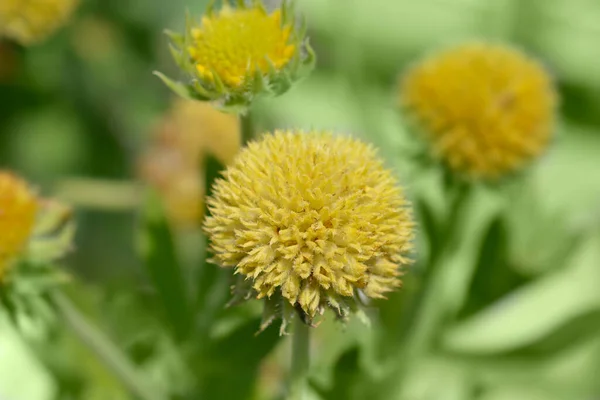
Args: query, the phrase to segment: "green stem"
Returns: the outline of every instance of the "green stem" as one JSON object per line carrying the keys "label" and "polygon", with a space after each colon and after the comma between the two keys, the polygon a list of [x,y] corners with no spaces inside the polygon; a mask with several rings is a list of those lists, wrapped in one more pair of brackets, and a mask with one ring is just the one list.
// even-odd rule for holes
{"label": "green stem", "polygon": [[55,197],[72,205],[78,207],[108,211],[128,211],[136,208],[140,206],[139,186],[136,182],[98,179],[78,178],[67,178],[59,182],[54,189]]}
{"label": "green stem", "polygon": [[157,391],[157,388],[151,387],[145,382],[136,369],[122,352],[108,338],[89,323],[86,319],[76,308],[68,298],[61,293],[54,291],[50,296],[59,314],[64,320],[66,324],[90,350],[94,352],[98,357],[114,374],[131,393],[141,400],[166,400],[167,396]]}
{"label": "green stem", "polygon": [[444,316],[439,303],[439,297],[448,278],[449,271],[444,267],[450,251],[455,247],[457,238],[455,234],[470,193],[469,187],[459,183],[454,182],[451,187],[449,193],[450,200],[448,217],[441,228],[441,240],[439,249],[433,249],[427,268],[421,301],[417,306],[416,320],[413,322],[410,334],[407,340],[407,351],[416,356],[432,344],[435,334],[441,323]]}
{"label": "green stem", "polygon": [[290,399],[295,400],[302,400],[305,398],[306,380],[308,373],[309,367],[310,327],[298,317],[293,321],[292,346],[292,359],[291,368],[290,391]]}
{"label": "green stem", "polygon": [[240,114],[241,141],[241,145],[244,146],[250,141],[255,138],[255,131],[252,114],[249,109],[245,114]]}
{"label": "green stem", "polygon": [[[446,259],[460,238],[454,237],[463,214],[467,211],[465,208],[469,199],[470,187],[455,181],[451,181],[447,191],[449,202],[449,211],[446,218],[439,228],[440,242],[437,249],[431,249],[431,254],[427,264],[427,270],[423,277],[423,286],[411,306],[415,308],[408,311],[414,317],[409,320],[409,327],[402,345],[392,362],[394,366],[394,372],[389,375],[391,388],[398,388],[405,384],[405,380],[414,364],[434,343],[435,337],[441,326],[445,316],[443,307],[440,303],[440,296],[445,288],[445,284],[452,271],[445,268]],[[393,392],[396,389],[389,389]]]}

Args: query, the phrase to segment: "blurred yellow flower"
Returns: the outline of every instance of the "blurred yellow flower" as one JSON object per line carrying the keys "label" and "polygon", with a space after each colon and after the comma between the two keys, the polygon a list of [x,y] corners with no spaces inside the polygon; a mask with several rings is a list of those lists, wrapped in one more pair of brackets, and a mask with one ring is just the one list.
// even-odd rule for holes
{"label": "blurred yellow flower", "polygon": [[26,45],[39,41],[45,38],[62,25],[72,12],[78,2],[77,0],[2,0],[0,3],[0,36],[6,36]]}
{"label": "blurred yellow flower", "polygon": [[281,296],[293,305],[298,305],[310,320],[328,306],[337,311],[353,297],[379,298],[399,285],[400,268],[409,265],[408,253],[412,250],[413,224],[409,206],[391,171],[386,170],[373,147],[351,138],[337,136],[324,132],[277,131],[249,144],[242,150],[224,174],[224,178],[216,181],[213,197],[207,200],[212,215],[205,220],[205,229],[210,238],[215,261],[223,267],[233,267],[251,281],[258,298]]}
{"label": "blurred yellow flower", "polygon": [[0,282],[6,275],[7,269],[11,261],[16,257],[24,250],[29,239],[32,234],[38,208],[38,200],[36,196],[24,181],[12,174],[6,171],[0,171]]}
{"label": "blurred yellow flower", "polygon": [[113,62],[123,48],[124,40],[119,29],[114,22],[100,15],[92,14],[77,19],[74,23],[70,33],[71,41],[73,48],[79,57],[90,63],[98,63],[98,68],[102,68],[103,63],[108,63]]}
{"label": "blurred yellow flower", "polygon": [[183,227],[197,225],[202,218],[204,187],[201,166],[205,153],[211,153],[225,165],[231,161],[240,147],[240,132],[239,121],[235,116],[218,111],[207,103],[182,100],[177,101],[163,123],[153,143],[140,160],[140,173],[144,179],[158,190],[162,197],[170,219],[177,226]]}
{"label": "blurred yellow flower", "polygon": [[519,51],[506,46],[480,43],[470,43],[446,50],[423,61],[408,71],[401,83],[400,102],[420,122],[435,155],[441,158],[454,170],[475,178],[493,179],[521,168],[529,161],[544,151],[552,135],[555,121],[556,95],[550,76],[538,62]]}

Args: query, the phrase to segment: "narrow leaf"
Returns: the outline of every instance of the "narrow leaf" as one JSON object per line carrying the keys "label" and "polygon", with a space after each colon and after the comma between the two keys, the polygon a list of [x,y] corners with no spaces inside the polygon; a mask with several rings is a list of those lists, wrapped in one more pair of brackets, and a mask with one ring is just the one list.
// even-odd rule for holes
{"label": "narrow leaf", "polygon": [[185,36],[181,34],[174,32],[170,30],[165,30],[164,32],[175,45],[179,47],[184,47],[185,40]]}
{"label": "narrow leaf", "polygon": [[177,338],[182,340],[188,334],[192,318],[191,317],[186,285],[184,283],[184,275],[177,256],[174,241],[167,222],[162,205],[156,193],[150,192],[145,205],[138,245],[139,250],[151,281],[156,290],[164,309],[165,318],[170,324]]}
{"label": "narrow leaf", "polygon": [[[201,327],[209,326],[211,322],[207,316],[212,316],[216,314],[215,308],[224,306],[229,295],[228,290],[229,272],[221,269],[208,261],[212,256],[209,247],[208,239],[205,235],[204,252],[196,280],[197,284],[197,292],[196,309],[202,314],[200,323]],[[211,195],[214,182],[224,167],[213,155],[207,153],[202,171],[205,177],[205,194],[207,199]],[[205,210],[205,216],[209,215],[209,211],[207,207]],[[210,302],[211,298],[220,300]],[[220,292],[213,292],[218,289]]]}
{"label": "narrow leaf", "polygon": [[193,94],[188,86],[182,83],[174,81],[164,75],[160,72],[154,70],[154,74],[161,79],[165,85],[178,95],[186,99],[193,99]]}

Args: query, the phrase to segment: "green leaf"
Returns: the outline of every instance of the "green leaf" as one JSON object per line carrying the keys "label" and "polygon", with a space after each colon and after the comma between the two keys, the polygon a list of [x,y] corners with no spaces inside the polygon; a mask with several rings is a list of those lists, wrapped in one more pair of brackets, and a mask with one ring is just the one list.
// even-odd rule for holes
{"label": "green leaf", "polygon": [[90,322],[78,309],[67,296],[55,290],[50,296],[55,310],[62,320],[63,324],[68,327],[87,348],[98,358],[131,393],[141,400],[162,400],[166,398],[166,394],[143,374],[138,369],[116,343]]}
{"label": "green leaf", "polygon": [[220,95],[226,94],[229,92],[218,73],[214,68],[211,68],[210,70],[212,77],[214,88],[217,93],[222,94]]}
{"label": "green leaf", "polygon": [[291,1],[283,0],[283,2],[281,6],[281,14],[282,12],[281,18],[282,26],[286,26],[289,24],[293,24],[295,19],[294,6],[293,1]]}
{"label": "green leaf", "polygon": [[160,200],[157,194],[150,191],[147,196],[143,212],[142,221],[138,243],[140,254],[143,258],[146,270],[164,308],[165,318],[170,324],[177,339],[184,339],[189,332],[191,321],[192,321],[188,296],[188,289],[184,282],[184,275],[177,256],[173,237]]}
{"label": "green leaf", "polygon": [[185,39],[185,35],[180,34],[172,31],[170,30],[165,30],[164,32],[176,46],[182,48],[184,47]]}
{"label": "green leaf", "polygon": [[63,256],[72,249],[73,238],[75,234],[76,228],[75,223],[68,223],[64,228],[57,232],[55,236],[35,238],[30,242],[28,250],[28,260],[34,263],[47,263],[55,260]]}
{"label": "green leaf", "polygon": [[474,386],[472,372],[463,366],[453,361],[434,356],[427,356],[413,361],[410,365],[403,379],[399,379],[397,372],[390,374],[385,385],[380,385],[377,399],[386,400],[390,398],[405,400],[474,400],[478,397],[473,396]]}
{"label": "green leaf", "polygon": [[187,99],[193,99],[194,95],[193,91],[186,85],[180,82],[175,81],[169,78],[160,72],[154,70],[153,74],[162,80],[164,84],[168,87],[175,93],[181,97]]}
{"label": "green leaf", "polygon": [[315,382],[311,382],[312,386],[319,394],[321,398],[325,400],[348,399],[354,399],[358,398],[356,392],[356,385],[365,380],[365,374],[361,371],[359,363],[360,350],[358,346],[353,346],[345,351],[338,360],[334,368],[334,372],[333,385],[328,388],[323,388]]}
{"label": "green leaf", "polygon": [[6,284],[0,284],[0,306],[2,309],[2,313],[6,312],[12,323],[18,324],[17,318],[17,314],[18,310],[14,300],[11,296],[11,288]]}
{"label": "green leaf", "polygon": [[281,295],[277,294],[275,295],[264,299],[264,305],[260,328],[261,332],[271,325],[276,318],[282,318],[282,309],[281,311],[282,304],[282,300]]}
{"label": "green leaf", "polygon": [[296,30],[295,37],[300,39],[301,40],[305,40],[308,28],[307,18],[303,15],[301,15],[296,19],[299,19],[299,25]]}
{"label": "green leaf", "polygon": [[[513,385],[497,387],[490,391],[480,398],[482,400],[513,400],[517,399],[538,400],[574,400],[573,393],[561,393],[554,390],[550,390],[547,388],[540,388],[534,385],[522,384],[521,385],[511,384]],[[580,400],[586,399],[585,397]]]}
{"label": "green leaf", "polygon": [[262,72],[260,69],[256,69],[253,75],[252,76],[252,91],[256,93],[261,92],[267,89],[267,84]]}
{"label": "green leaf", "polygon": [[491,222],[497,214],[500,205],[492,192],[488,192],[484,187],[476,185],[467,187],[453,185],[450,194],[454,194],[448,205],[450,209],[439,234],[441,247],[431,249],[431,256],[425,273],[421,299],[415,317],[415,321],[411,324],[406,346],[415,357],[424,352],[437,341],[440,330],[446,321],[456,315],[465,303],[471,282],[474,276],[478,253],[482,240]]}
{"label": "green leaf", "polygon": [[293,78],[290,71],[287,69],[282,69],[275,78],[270,81],[270,87],[274,95],[277,96],[283,94],[291,88],[293,84]]}
{"label": "green leaf", "polygon": [[265,60],[267,63],[268,72],[267,75],[270,79],[271,78],[277,75],[278,71],[273,62],[267,55],[265,58]]}
{"label": "green leaf", "polygon": [[316,53],[314,51],[308,42],[308,39],[306,39],[306,43],[305,47],[306,51],[306,56],[304,60],[303,59],[302,67],[301,76],[303,76],[307,74],[313,70],[315,66],[317,59]]}
{"label": "green leaf", "polygon": [[[213,191],[214,182],[221,174],[225,170],[225,166],[212,154],[208,153],[205,158],[205,162],[203,168],[204,173],[205,177],[204,181],[205,183],[205,194],[207,198],[211,196]],[[208,210],[205,211],[208,213]]]}
{"label": "green leaf", "polygon": [[212,17],[214,12],[215,4],[216,0],[209,0],[208,4],[207,4],[205,13],[208,17]]}
{"label": "green leaf", "polygon": [[[579,341],[574,341],[569,348],[555,355],[544,353],[537,357],[484,357],[475,359],[469,358],[469,365],[479,380],[484,381],[496,390],[516,385],[533,386],[556,394],[561,393],[565,399],[581,398],[586,399],[593,398],[592,393],[599,388],[597,374],[600,369],[600,335],[595,335],[591,340]],[[464,362],[467,360],[454,359],[455,362]],[[577,397],[576,393],[580,393],[583,397]],[[571,397],[564,396],[569,393]]]}
{"label": "green leaf", "polygon": [[217,98],[218,96],[203,86],[200,80],[194,80],[192,84],[195,92],[193,95],[193,98],[200,101],[205,101]]}
{"label": "green leaf", "polygon": [[182,51],[173,45],[173,44],[169,43],[169,50],[171,54],[171,55],[179,68],[185,68],[185,58],[186,56],[181,52]]}
{"label": "green leaf", "polygon": [[267,13],[267,11],[264,4],[263,5],[263,1],[259,0],[252,0],[252,6],[258,8],[261,12],[266,13]]}
{"label": "green leaf", "polygon": [[442,229],[441,222],[436,214],[436,211],[432,205],[426,199],[421,196],[414,200],[414,206],[415,212],[418,218],[418,225],[422,233],[423,237],[427,242],[429,253],[440,248],[443,238],[441,236]]}
{"label": "green leaf", "polygon": [[448,234],[450,238],[450,249],[454,244],[457,248],[452,254],[448,254],[449,260],[439,260],[444,264],[445,276],[444,291],[440,296],[445,296],[442,301],[451,314],[456,314],[463,307],[467,299],[469,288],[473,279],[478,262],[478,259],[486,234],[502,210],[504,205],[501,198],[497,196],[495,191],[478,185],[472,189],[471,196],[465,202],[462,209],[457,212],[457,219],[451,222],[456,224]]}
{"label": "green leaf", "polygon": [[508,293],[512,290],[525,282],[524,278],[516,273],[509,265],[507,257],[507,244],[509,233],[502,218],[498,217],[491,224],[483,239],[475,274],[470,285],[470,289],[466,299],[466,303],[462,308],[460,318],[471,315],[490,305]]}
{"label": "green leaf", "polygon": [[0,365],[0,384],[2,396],[8,399],[28,399],[49,400],[56,397],[57,382],[48,370],[40,361],[38,356],[32,352],[31,346],[23,340],[23,336],[0,313],[0,351],[3,361]]}
{"label": "green leaf", "polygon": [[201,380],[201,395],[196,398],[215,399],[229,399],[244,400],[253,398],[259,366],[264,358],[271,352],[278,343],[279,335],[276,327],[272,326],[263,331],[260,335],[255,335],[260,326],[260,319],[251,319],[226,337],[213,343],[202,361],[204,368]]}
{"label": "green leaf", "polygon": [[600,248],[598,238],[592,238],[585,243],[570,263],[569,267],[546,276],[525,287],[517,290],[476,315],[449,328],[443,336],[443,344],[447,350],[470,353],[493,353],[514,350],[542,339],[557,329],[568,324],[576,318],[591,312],[600,310],[600,292],[597,287],[600,280]]}
{"label": "green leaf", "polygon": [[[231,271],[226,269],[221,268],[209,262],[212,255],[209,248],[208,238],[203,236],[204,243],[203,246],[204,254],[197,272],[197,290],[196,309],[199,315],[198,329],[204,334],[208,334],[208,330],[219,310],[224,307],[227,302],[229,294],[229,288],[231,277]],[[206,154],[202,170],[205,176],[205,193],[207,199],[212,193],[214,182],[225,167],[211,154]],[[205,216],[209,215],[209,211],[207,207],[205,210]]]}

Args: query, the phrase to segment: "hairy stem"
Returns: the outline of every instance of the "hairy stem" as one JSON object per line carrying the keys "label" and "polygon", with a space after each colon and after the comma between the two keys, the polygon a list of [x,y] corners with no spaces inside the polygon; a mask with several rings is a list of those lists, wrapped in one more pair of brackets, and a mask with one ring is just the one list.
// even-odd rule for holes
{"label": "hairy stem", "polygon": [[310,327],[299,318],[296,318],[293,323],[292,344],[292,358],[290,384],[290,399],[295,400],[302,400],[307,397],[305,396],[306,386],[306,380],[309,368]]}

